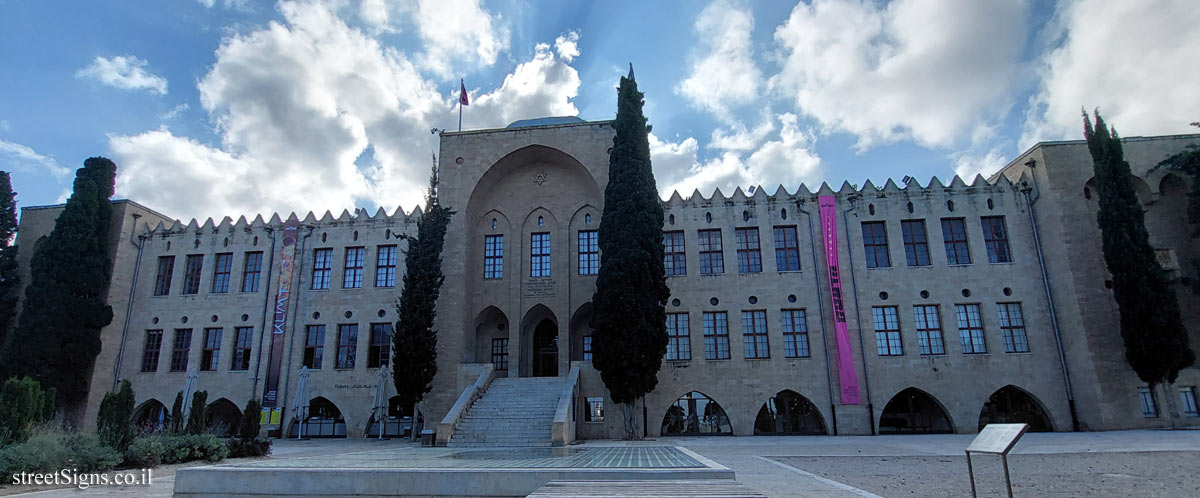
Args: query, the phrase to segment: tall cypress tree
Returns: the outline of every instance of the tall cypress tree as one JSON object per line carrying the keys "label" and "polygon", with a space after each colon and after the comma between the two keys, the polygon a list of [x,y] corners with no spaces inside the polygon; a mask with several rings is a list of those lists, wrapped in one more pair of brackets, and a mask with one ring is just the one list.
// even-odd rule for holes
{"label": "tall cypress tree", "polygon": [[629,76],[620,80],[614,142],[610,156],[609,177],[604,196],[604,209],[598,236],[601,260],[593,302],[593,365],[598,371],[614,402],[621,407],[627,438],[640,438],[635,415],[635,403],[654,389],[668,342],[666,330],[665,307],[670,291],[666,284],[662,227],[664,214],[652,170],[648,141],[649,126],[643,114],[644,96],[638,91],[631,64]]}
{"label": "tall cypress tree", "polygon": [[15,194],[12,190],[9,172],[0,171],[0,357],[5,349],[11,336],[10,330],[13,326],[13,319],[17,314],[17,305],[20,282],[16,257],[18,247],[12,243],[17,230],[17,223]]}
{"label": "tall cypress tree", "polygon": [[438,202],[438,171],[435,163],[431,176],[426,206],[418,223],[417,237],[406,237],[408,241],[402,291],[397,303],[397,321],[394,327],[392,368],[395,387],[402,406],[412,407],[412,437],[416,437],[415,426],[418,415],[417,405],[432,388],[432,382],[437,372],[437,332],[433,328],[436,312],[436,304],[444,278],[442,270],[442,253],[445,233],[453,211]]}
{"label": "tall cypress tree", "polygon": [[[1102,248],[1107,268],[1112,275],[1114,296],[1119,308],[1121,334],[1124,342],[1126,359],[1141,380],[1153,389],[1156,385],[1174,383],[1180,370],[1192,365],[1195,360],[1181,316],[1177,297],[1168,285],[1164,270],[1157,261],[1144,224],[1144,211],[1137,199],[1133,185],[1130,166],[1124,159],[1121,141],[1114,129],[1111,134],[1097,111],[1095,129],[1084,112],[1085,135],[1094,164],[1095,179],[1099,196],[1098,223],[1102,233]],[[1174,407],[1174,394],[1167,390],[1166,395],[1167,406]],[[1172,408],[1171,414],[1173,421],[1177,411]]]}
{"label": "tall cypress tree", "polygon": [[116,165],[106,158],[95,157],[85,160],[83,168],[77,170],[72,193],[48,238],[39,245],[31,260],[31,278],[13,337],[0,365],[8,375],[28,375],[47,387],[55,387],[61,405],[69,407],[86,399],[95,358],[101,349],[100,331],[112,321],[112,310],[104,301],[111,274],[108,240],[112,209],[109,200],[113,193]]}

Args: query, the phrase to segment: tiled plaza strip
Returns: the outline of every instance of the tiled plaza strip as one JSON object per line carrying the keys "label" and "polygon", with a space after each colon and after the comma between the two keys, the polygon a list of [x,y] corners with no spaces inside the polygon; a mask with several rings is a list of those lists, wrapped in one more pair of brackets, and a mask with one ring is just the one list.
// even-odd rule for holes
{"label": "tiled plaza strip", "polygon": [[287,496],[525,496],[553,480],[657,480],[680,479],[735,479],[734,472],[728,468],[682,447],[668,446],[603,446],[544,448],[417,448],[410,446],[342,454],[186,468],[176,472],[174,493],[176,497]]}

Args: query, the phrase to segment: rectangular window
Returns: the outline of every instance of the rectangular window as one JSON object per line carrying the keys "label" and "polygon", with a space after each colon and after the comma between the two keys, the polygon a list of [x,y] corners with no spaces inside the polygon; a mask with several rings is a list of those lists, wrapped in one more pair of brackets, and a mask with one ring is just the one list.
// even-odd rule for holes
{"label": "rectangular window", "polygon": [[390,361],[391,346],[393,327],[392,323],[373,323],[371,326],[371,332],[368,363],[368,368],[377,368],[388,365]]}
{"label": "rectangular window", "polygon": [[890,267],[890,259],[888,251],[888,246],[885,222],[880,221],[862,222],[862,233],[864,246],[866,257],[866,264],[868,268],[875,268]]}
{"label": "rectangular window", "polygon": [[531,277],[551,277],[551,244],[550,233],[533,233],[531,236]]}
{"label": "rectangular window", "polygon": [[207,371],[214,371],[218,369],[219,363],[219,355],[223,330],[222,328],[206,328],[204,331],[204,347],[202,351],[200,370]]}
{"label": "rectangular window", "polygon": [[704,312],[703,317],[704,338],[705,350],[705,358],[709,360],[730,359],[730,349],[728,329],[728,322],[727,312],[721,312]]}
{"label": "rectangular window", "polygon": [[593,361],[592,344],[592,335],[582,337],[582,345],[583,361]]}
{"label": "rectangular window", "polygon": [[351,369],[355,367],[358,336],[358,324],[340,324],[338,334],[338,343],[336,363],[335,368],[340,369]]}
{"label": "rectangular window", "polygon": [[941,327],[939,310],[937,305],[915,305],[914,310],[914,319],[919,348],[921,355],[945,355],[943,333]]}
{"label": "rectangular window", "polygon": [[235,341],[233,353],[233,360],[231,366],[231,370],[248,370],[250,362],[251,350],[251,344],[253,332],[253,327],[235,327]]}
{"label": "rectangular window", "polygon": [[671,231],[669,232],[664,232],[664,265],[667,276],[673,276],[686,275],[686,258],[685,239],[683,231]]}
{"label": "rectangular window", "polygon": [[350,247],[345,249],[344,261],[343,284],[343,288],[362,288],[362,283],[365,253],[365,248],[361,247]]}
{"label": "rectangular window", "polygon": [[604,419],[604,405],[602,397],[587,397],[586,399],[587,409],[585,413],[585,422],[602,422]]}
{"label": "rectangular window", "polygon": [[173,268],[175,256],[160,256],[158,259],[157,272],[154,292],[153,296],[164,296],[169,295],[172,280]]}
{"label": "rectangular window", "polygon": [[1152,390],[1146,386],[1138,389],[1139,400],[1143,416],[1146,418],[1157,418],[1158,416],[1157,404]]}
{"label": "rectangular window", "polygon": [[770,358],[769,350],[768,335],[765,310],[753,310],[751,311],[742,311],[742,318],[744,357],[748,359],[759,359]]}
{"label": "rectangular window", "polygon": [[690,343],[690,330],[689,315],[686,313],[668,313],[666,321],[667,332],[669,341],[668,341],[666,357],[667,360],[690,360],[691,356]]}
{"label": "rectangular window", "polygon": [[799,257],[797,231],[796,225],[790,226],[777,226],[773,228],[774,236],[777,271],[798,271],[801,269]]}
{"label": "rectangular window", "polygon": [[1181,410],[1185,417],[1200,417],[1200,410],[1197,405],[1195,388],[1191,386],[1179,387],[1179,394]]}
{"label": "rectangular window", "polygon": [[579,256],[578,261],[579,267],[578,271],[580,275],[594,275],[598,273],[599,264],[598,231],[594,230],[578,231]]}
{"label": "rectangular window", "polygon": [[981,218],[983,232],[989,263],[1011,263],[1012,259],[1004,217],[1002,216],[987,216]]}
{"label": "rectangular window", "polygon": [[175,331],[170,368],[170,372],[182,372],[187,370],[191,341],[192,329],[176,329]]}
{"label": "rectangular window", "polygon": [[930,266],[930,256],[928,244],[926,228],[924,220],[902,220],[901,224],[904,247],[905,247],[906,262],[908,266]]}
{"label": "rectangular window", "polygon": [[806,319],[806,311],[802,309],[786,309],[782,311],[782,327],[784,339],[785,351],[785,357],[792,358],[810,357],[810,352]]}
{"label": "rectangular window", "polygon": [[325,325],[307,325],[306,330],[305,349],[304,354],[303,365],[308,368],[313,369],[320,369],[322,366],[326,327]]}
{"label": "rectangular window", "polygon": [[762,267],[759,234],[757,227],[749,227],[747,228],[735,228],[735,234],[739,273],[757,273],[762,271]]}
{"label": "rectangular window", "polygon": [[159,330],[147,330],[144,344],[141,371],[144,372],[157,372],[162,341],[163,330]]}
{"label": "rectangular window", "polygon": [[218,253],[215,258],[213,278],[211,288],[211,293],[227,293],[229,289],[232,265],[232,253]]}
{"label": "rectangular window", "polygon": [[948,264],[953,265],[963,265],[971,263],[964,218],[944,218],[941,220],[944,243]]}
{"label": "rectangular window", "polygon": [[184,279],[182,294],[197,294],[200,287],[204,255],[187,255],[185,262],[185,281]]}
{"label": "rectangular window", "polygon": [[988,353],[981,319],[980,308],[978,304],[960,304],[955,306],[957,322],[960,333],[963,354],[977,354]]}
{"label": "rectangular window", "polygon": [[877,353],[881,356],[898,356],[903,355],[900,328],[898,320],[898,307],[894,306],[872,307],[875,334],[877,345]]}
{"label": "rectangular window", "polygon": [[1005,351],[1011,353],[1029,352],[1029,346],[1020,303],[997,303],[998,321],[1001,329]]}
{"label": "rectangular window", "polygon": [[484,269],[484,279],[501,279],[503,275],[503,235],[486,235],[485,240]]}
{"label": "rectangular window", "polygon": [[508,370],[508,338],[492,338],[492,362],[495,370]]}
{"label": "rectangular window", "polygon": [[314,290],[325,290],[329,289],[330,285],[332,261],[332,248],[314,249],[314,258],[312,274],[312,284],[311,288]]}
{"label": "rectangular window", "polygon": [[377,247],[377,259],[375,281],[375,287],[383,287],[387,288],[394,287],[396,283],[397,249],[397,245],[382,245]]}
{"label": "rectangular window", "polygon": [[723,256],[721,230],[719,229],[698,230],[698,237],[700,264],[700,274],[718,274],[723,273]]}
{"label": "rectangular window", "polygon": [[263,258],[263,253],[259,251],[257,252],[249,252],[245,253],[244,269],[243,268],[242,292],[259,292]]}

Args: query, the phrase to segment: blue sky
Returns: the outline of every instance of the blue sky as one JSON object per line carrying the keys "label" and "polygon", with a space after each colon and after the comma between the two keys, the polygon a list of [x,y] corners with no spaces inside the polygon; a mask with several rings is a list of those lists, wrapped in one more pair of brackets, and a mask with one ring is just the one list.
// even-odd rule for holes
{"label": "blue sky", "polygon": [[465,79],[473,102],[464,112],[465,128],[501,127],[514,120],[551,115],[609,120],[615,111],[615,84],[633,62],[651,124],[654,167],[663,196],[761,185],[768,188],[873,180],[965,176],[992,172],[1037,141],[1080,138],[1080,107],[1098,107],[1125,136],[1192,133],[1187,123],[1200,119],[1199,11],[1190,0],[1150,0],[1139,2],[1012,0],[965,2],[950,0],[813,0],[809,2],[581,2],[457,0],[398,2],[383,0],[180,0],[168,2],[105,0],[52,2],[0,1],[0,152],[0,167],[12,172],[20,206],[64,201],[75,170],[87,156],[104,155],[119,163],[117,196],[133,199],[176,218],[211,217],[386,207],[418,205],[436,138],[428,130],[456,128],[459,78]]}

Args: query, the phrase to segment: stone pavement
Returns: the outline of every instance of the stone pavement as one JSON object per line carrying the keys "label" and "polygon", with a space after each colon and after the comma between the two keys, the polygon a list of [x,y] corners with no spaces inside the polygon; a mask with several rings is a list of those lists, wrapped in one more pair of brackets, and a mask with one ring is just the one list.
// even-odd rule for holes
{"label": "stone pavement", "polygon": [[[866,491],[795,468],[766,457],[875,456],[925,456],[934,455],[959,456],[975,435],[902,436],[704,437],[663,438],[656,441],[631,442],[597,441],[584,443],[583,447],[604,446],[648,446],[679,445],[735,470],[738,481],[766,495],[783,497],[796,496],[827,498],[857,498],[878,496]],[[1196,451],[1200,446],[1200,431],[1141,430],[1089,433],[1028,433],[1015,447],[1013,454],[1037,454]],[[278,459],[354,453],[410,445],[408,441],[333,440],[293,441],[278,441],[272,458]],[[173,475],[155,476],[152,486],[135,488],[95,487],[84,490],[71,489],[43,491],[19,496],[46,497],[170,496],[175,481]]]}

